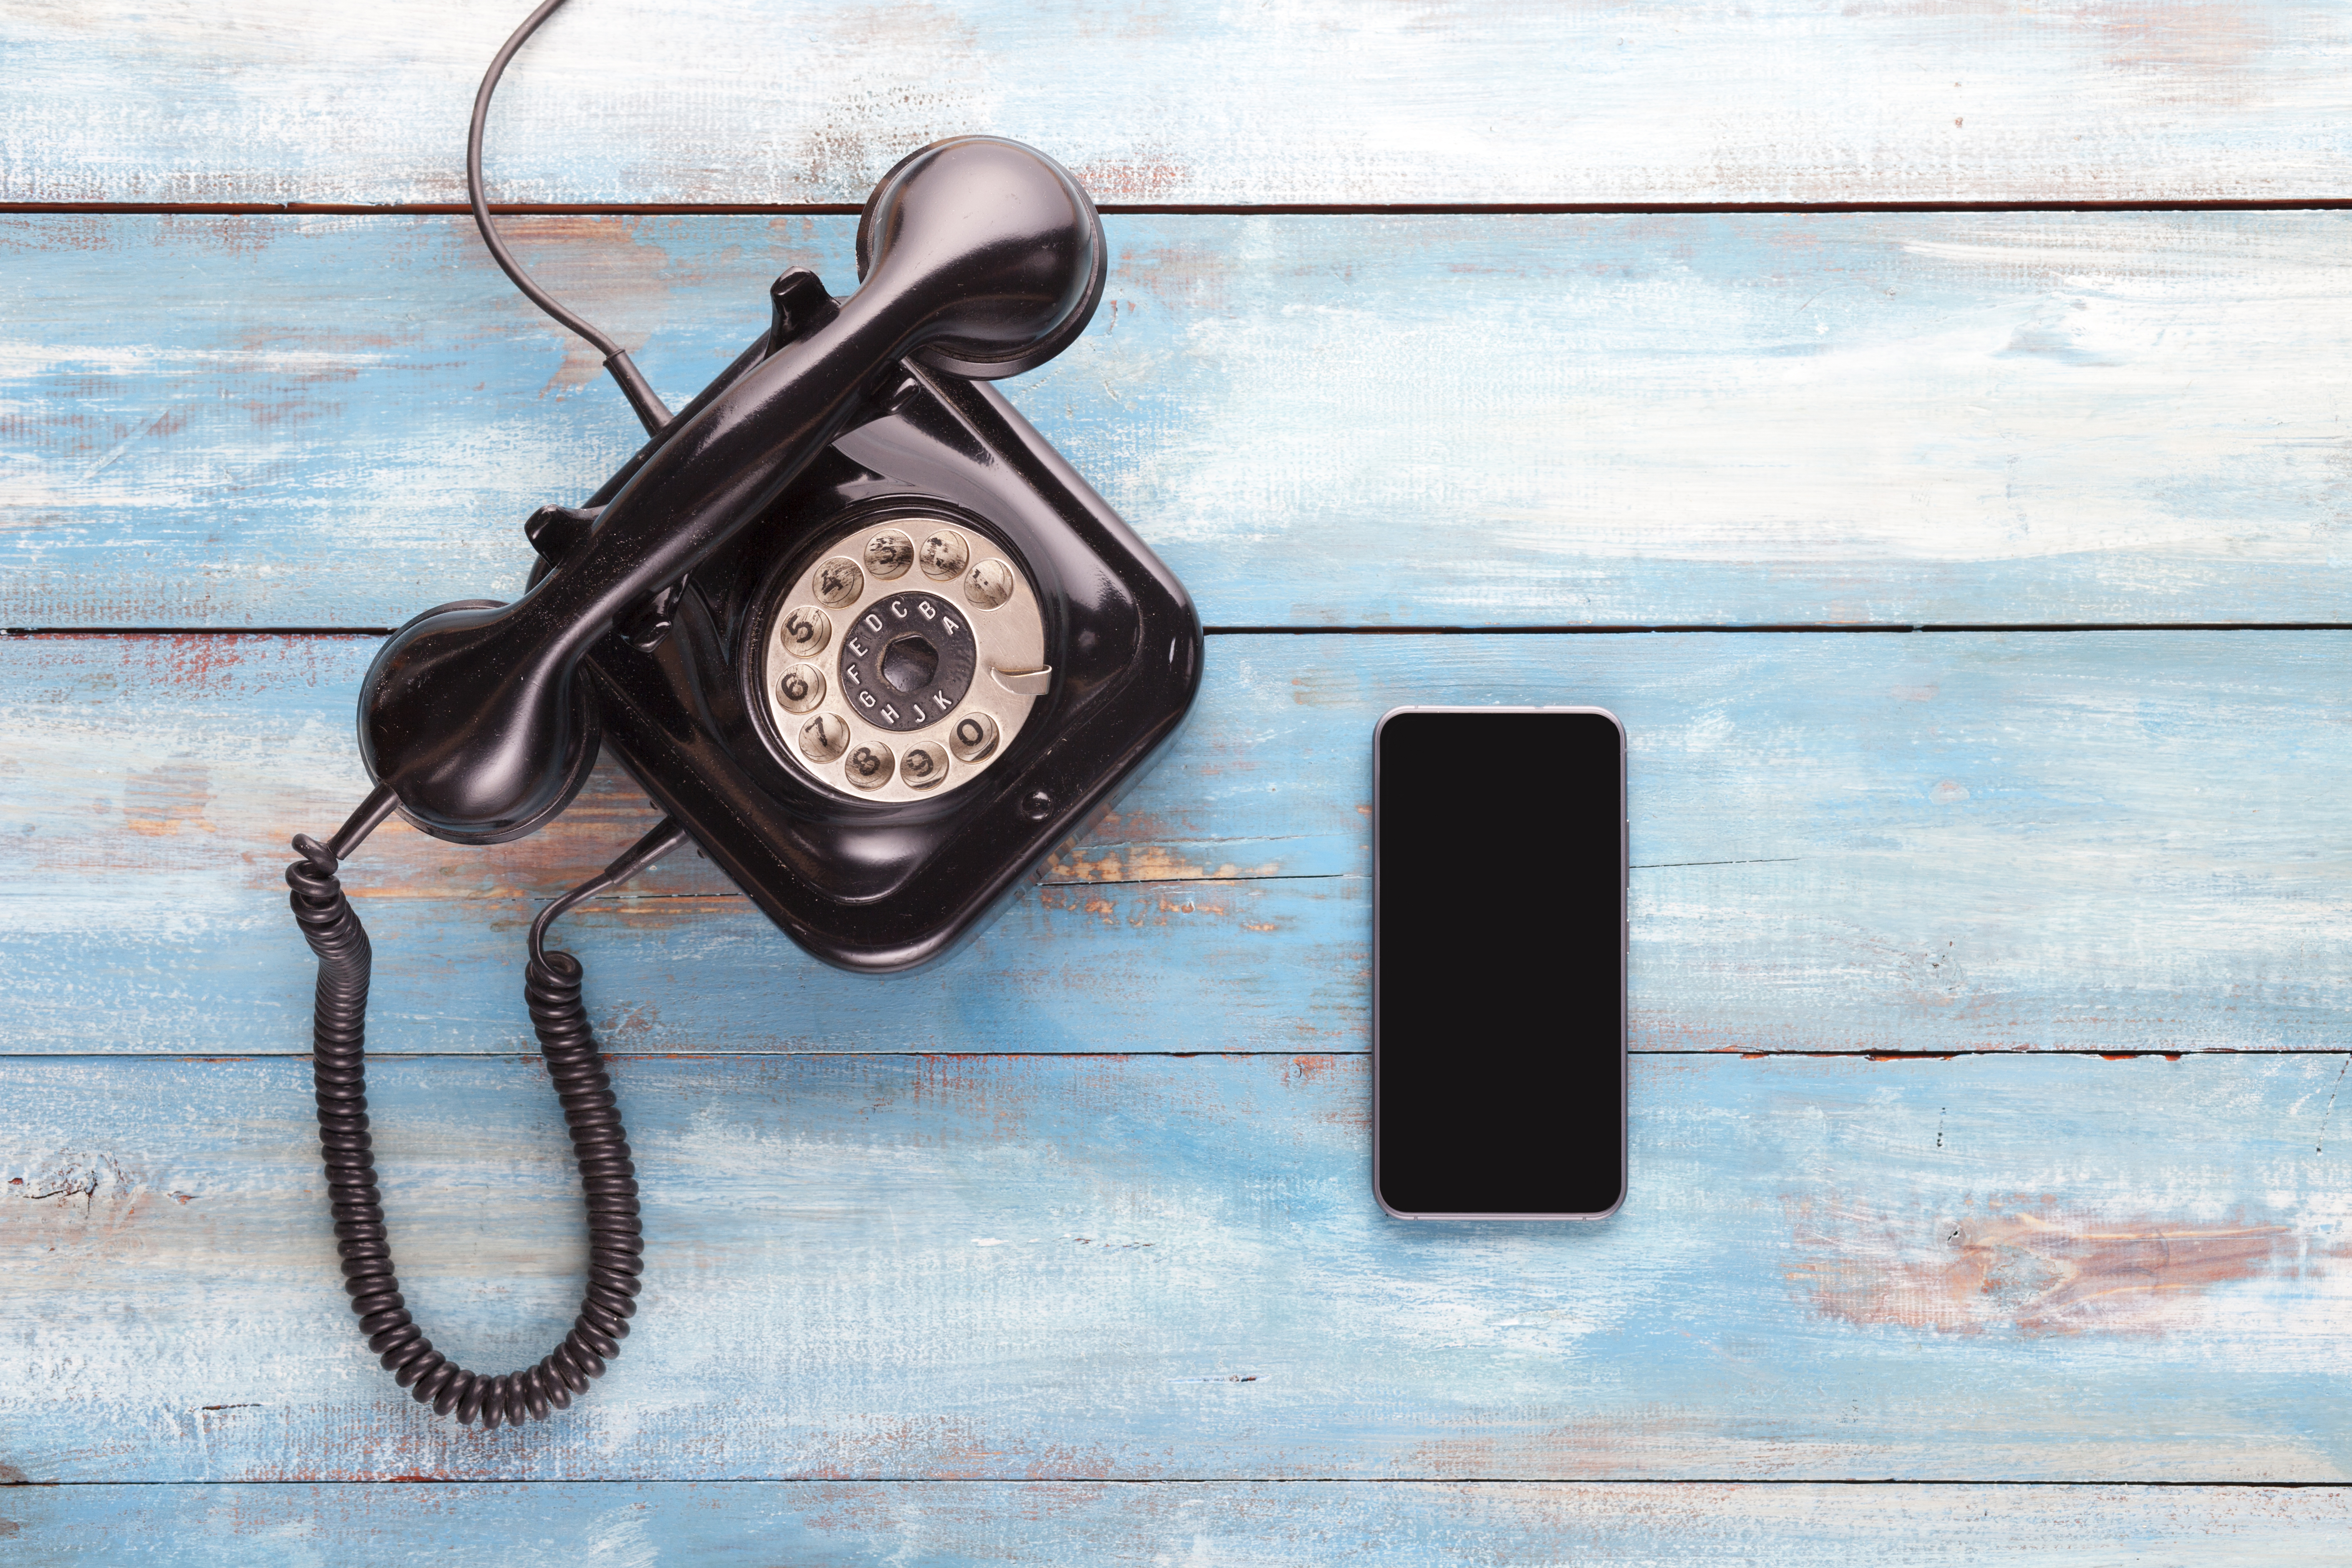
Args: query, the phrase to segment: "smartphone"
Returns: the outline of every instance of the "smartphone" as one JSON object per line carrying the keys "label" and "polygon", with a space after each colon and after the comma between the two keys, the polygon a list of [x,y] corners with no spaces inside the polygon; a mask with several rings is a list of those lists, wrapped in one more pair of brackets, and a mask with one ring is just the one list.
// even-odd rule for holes
{"label": "smartphone", "polygon": [[1600,1219],[1622,1206],[1627,1178],[1625,1008],[1627,840],[1623,726],[1599,708],[1399,708],[1382,716],[1373,734],[1373,1191],[1385,1211],[1401,1219]]}

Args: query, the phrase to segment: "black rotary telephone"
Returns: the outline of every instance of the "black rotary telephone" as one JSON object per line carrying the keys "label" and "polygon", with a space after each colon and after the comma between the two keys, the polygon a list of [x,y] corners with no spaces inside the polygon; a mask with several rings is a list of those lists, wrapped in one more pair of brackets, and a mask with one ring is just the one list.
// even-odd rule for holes
{"label": "black rotary telephone", "polygon": [[[329,842],[299,835],[288,876],[296,916],[319,961],[314,1066],[322,1145],[346,1287],[370,1347],[418,1402],[493,1428],[565,1408],[617,1353],[635,1306],[642,1255],[634,1164],[581,998],[582,965],[543,943],[552,919],[691,838],[797,943],[831,964],[880,973],[930,962],[970,933],[1060,840],[1086,827],[1171,737],[1198,690],[1202,633],[1182,585],[989,382],[1041,365],[1085,330],[1104,289],[1107,243],[1092,203],[1072,176],[1043,153],[994,137],[955,137],[911,153],[872,193],[856,233],[859,289],[838,300],[803,268],[775,280],[768,329],[674,416],[616,344],[543,294],[505,250],[482,196],[480,146],[490,96],[509,58],[562,0],[545,0],[496,56],[477,96],[468,150],[468,190],[485,242],[527,296],[599,348],[651,438],[580,507],[543,506],[524,526],[540,562],[521,599],[440,605],[397,629],[365,674],[358,739],[374,791]],[[666,818],[602,874],[545,907],[530,931],[525,997],[572,1133],[591,1219],[590,1279],[572,1331],[536,1366],[495,1377],[461,1370],[410,1320],[394,1276],[370,1149],[362,1064],[369,944],[335,875],[371,831],[394,812],[431,837],[477,846],[524,837],[557,817],[584,783],[608,744]]]}

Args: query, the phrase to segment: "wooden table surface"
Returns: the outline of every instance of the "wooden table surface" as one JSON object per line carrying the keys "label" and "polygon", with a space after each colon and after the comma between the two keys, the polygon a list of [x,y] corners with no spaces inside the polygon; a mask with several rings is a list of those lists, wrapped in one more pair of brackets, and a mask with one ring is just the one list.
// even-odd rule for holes
{"label": "wooden table surface", "polygon": [[[336,1278],[307,1088],[309,961],[283,906],[287,837],[328,831],[362,794],[350,710],[383,628],[440,600],[520,591],[528,511],[583,496],[639,438],[593,358],[509,289],[457,210],[467,105],[520,4],[5,0],[0,24],[0,1562],[223,1563],[2340,1563],[2352,1560],[2352,659],[2351,9],[2304,0],[1647,6],[1536,0],[1187,6],[1151,0],[572,0],[519,58],[492,121],[491,176],[515,249],[681,401],[763,323],[768,279],[797,262],[847,288],[855,205],[903,151],[966,130],[1029,140],[1076,170],[1104,205],[1114,258],[1093,330],[1007,392],[1187,582],[1213,631],[1195,721],[1160,769],[966,952],[919,976],[862,981],[815,966],[692,856],[571,918],[646,1186],[647,1293],[626,1352],[586,1402],[548,1425],[482,1434],[407,1403],[363,1352]],[[1369,729],[1404,701],[1605,704],[1632,733],[1632,1198],[1597,1226],[1396,1224],[1368,1189]],[[611,767],[554,829],[506,848],[459,851],[387,826],[350,870],[377,947],[375,1108],[403,1282],[427,1329],[469,1365],[523,1363],[562,1332],[585,1247],[564,1144],[520,1004],[523,925],[652,818]],[[1541,812],[1481,809],[1458,826],[1465,894],[1514,872]]]}

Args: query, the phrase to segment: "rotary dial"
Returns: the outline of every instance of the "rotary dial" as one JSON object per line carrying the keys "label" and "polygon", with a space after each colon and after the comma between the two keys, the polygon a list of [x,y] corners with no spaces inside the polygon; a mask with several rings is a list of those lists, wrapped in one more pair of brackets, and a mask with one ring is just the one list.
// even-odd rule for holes
{"label": "rotary dial", "polygon": [[888,802],[935,798],[973,781],[999,757],[1051,685],[1036,592],[1008,556],[985,537],[943,516],[910,513],[875,519],[835,540],[783,589],[771,614],[759,679],[774,731],[790,763],[822,785],[854,798]]}

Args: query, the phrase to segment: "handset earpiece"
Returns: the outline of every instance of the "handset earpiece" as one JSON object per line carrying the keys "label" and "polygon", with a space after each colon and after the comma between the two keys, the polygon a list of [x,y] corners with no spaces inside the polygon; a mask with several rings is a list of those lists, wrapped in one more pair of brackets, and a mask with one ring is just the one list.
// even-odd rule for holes
{"label": "handset earpiece", "polygon": [[[903,263],[909,258],[908,232],[925,245],[968,229],[974,218],[964,177],[939,178],[933,169],[943,158],[967,168],[995,157],[1035,158],[1060,177],[1088,217],[1084,262],[1056,247],[1030,245],[1014,257],[997,254],[977,268],[973,254],[940,258],[929,263],[952,276],[941,280],[961,289],[971,320],[966,327],[932,337],[912,357],[929,367],[971,380],[998,379],[1024,373],[1052,360],[1084,331],[1098,304],[1107,277],[1108,254],[1097,218],[1083,191],[1060,166],[1021,144],[984,136],[945,139],[912,153],[885,174],[864,207],[855,240],[858,277],[866,281],[883,257]],[[1002,199],[1029,200],[1007,191]]]}
{"label": "handset earpiece", "polygon": [[604,509],[589,536],[520,600],[503,607],[451,609],[427,615],[394,634],[369,669],[360,695],[360,747],[372,779],[394,791],[404,816],[436,837],[488,843],[525,834],[559,812],[593,758],[593,718],[575,675],[580,658],[636,604],[677,580],[765,509],[853,417],[877,375],[905,358],[971,380],[1013,375],[1047,361],[1082,332],[1101,297],[1108,251],[1097,212],[1075,179],[1045,154],[1004,139],[963,136],[925,147],[891,170],[870,198],[857,231],[861,285],[831,320],[788,342],[742,374],[692,417],[665,427],[661,444]]}

